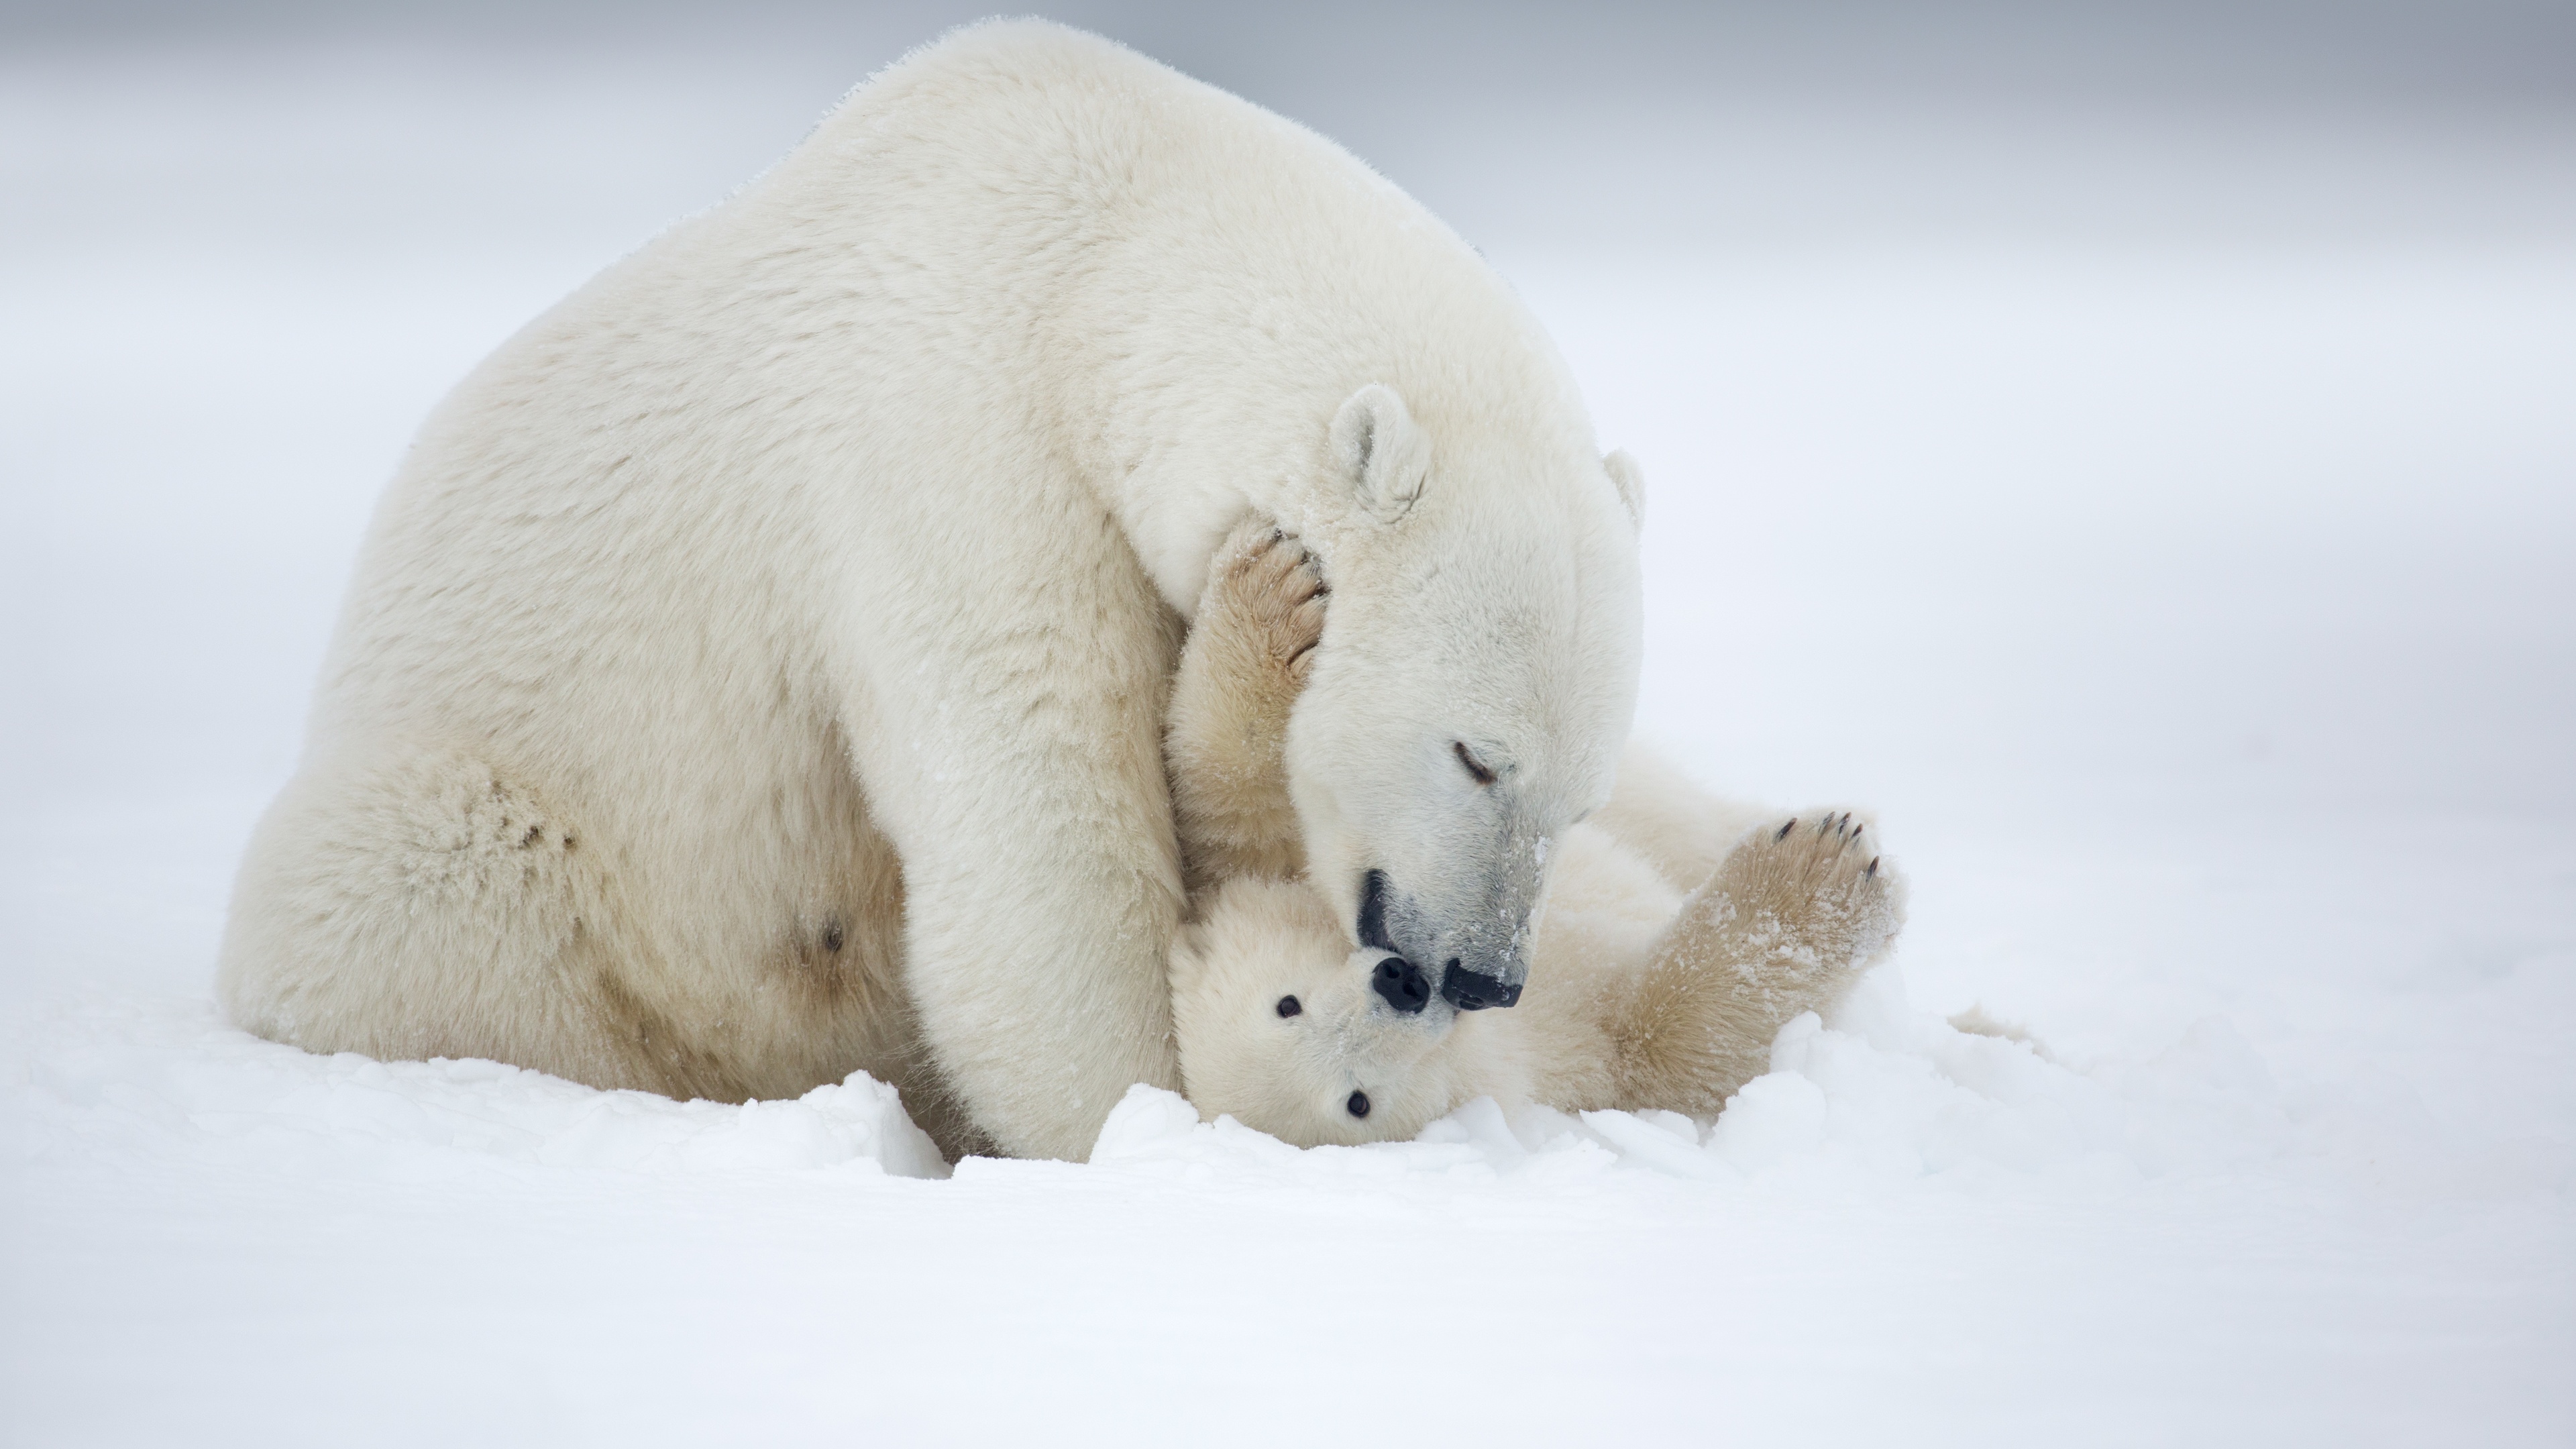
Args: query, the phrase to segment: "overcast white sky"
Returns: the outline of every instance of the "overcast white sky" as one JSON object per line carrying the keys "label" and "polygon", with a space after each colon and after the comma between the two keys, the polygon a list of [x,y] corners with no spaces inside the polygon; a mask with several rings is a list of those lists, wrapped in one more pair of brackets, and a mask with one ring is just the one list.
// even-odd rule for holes
{"label": "overcast white sky", "polygon": [[[2563,184],[2576,108],[2576,8],[2545,3],[2299,4],[1245,5],[1068,0],[1045,13],[1102,32],[1325,131],[1370,159],[1476,240],[1697,245],[1750,239],[1829,240],[1886,228],[2134,238],[2194,231],[2258,238],[2576,231],[2576,186],[2532,184],[2551,169]],[[708,142],[771,155],[847,85],[947,26],[991,12],[981,4],[216,4],[34,2],[1,9],[0,31],[20,60],[60,55],[74,72],[113,58],[181,55],[212,68],[306,46],[340,50],[352,72],[401,58],[462,85],[513,86],[510,77],[622,63],[685,109],[687,92],[758,70],[762,103],[731,102]]]}

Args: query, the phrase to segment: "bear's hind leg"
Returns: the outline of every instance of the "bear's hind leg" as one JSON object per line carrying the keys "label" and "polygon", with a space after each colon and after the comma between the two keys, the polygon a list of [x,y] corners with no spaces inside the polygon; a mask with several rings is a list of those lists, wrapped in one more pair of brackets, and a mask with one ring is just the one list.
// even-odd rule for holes
{"label": "bear's hind leg", "polygon": [[1757,828],[1740,842],[1667,927],[1615,1036],[1625,1104],[1713,1115],[1736,1089],[1768,1068],[1769,1048],[1780,1027],[1803,1012],[1828,1008],[1866,968],[1883,957],[1902,923],[1904,885],[1876,848],[1875,833],[1847,812],[1822,812]]}
{"label": "bear's hind leg", "polygon": [[1652,746],[1632,738],[1623,754],[1612,799],[1589,821],[1647,860],[1675,890],[1687,892],[1709,879],[1732,848],[1764,821],[1777,825],[1777,813],[1764,806],[1718,797],[1705,789]]}
{"label": "bear's hind leg", "polygon": [[596,871],[577,831],[529,790],[468,754],[431,747],[312,762],[282,793],[254,832],[238,878],[221,954],[216,989],[227,1016],[247,1031],[315,1052],[355,1051],[387,1060],[486,1056],[604,1087],[635,1087],[692,1096],[716,1084],[689,1081],[685,1064],[656,1064],[640,1037],[651,1035],[650,1010],[618,977],[591,928],[607,917]]}

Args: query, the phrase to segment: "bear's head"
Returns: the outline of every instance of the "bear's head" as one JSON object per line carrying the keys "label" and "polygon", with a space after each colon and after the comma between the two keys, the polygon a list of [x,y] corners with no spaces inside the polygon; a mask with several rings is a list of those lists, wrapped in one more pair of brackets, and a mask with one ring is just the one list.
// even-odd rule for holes
{"label": "bear's head", "polygon": [[1186,1094],[1209,1119],[1221,1114],[1300,1146],[1409,1139],[1456,1106],[1468,1077],[1477,1024],[1449,1014],[1405,1008],[1405,991],[1428,995],[1427,983],[1405,981],[1400,964],[1383,951],[1352,952],[1328,901],[1304,884],[1244,878],[1227,882],[1175,945],[1172,958],[1174,1024]]}
{"label": "bear's head", "polygon": [[1347,398],[1331,422],[1316,516],[1291,521],[1320,554],[1333,595],[1310,677],[1290,716],[1285,759],[1312,882],[1339,912],[1345,944],[1412,962],[1438,994],[1431,1015],[1514,1004],[1526,979],[1529,947],[1553,839],[1607,799],[1635,702],[1642,617],[1637,551],[1641,484],[1625,455],[1592,456],[1589,436],[1558,438],[1472,416],[1444,418],[1441,432],[1417,422],[1392,388],[1371,384]]}

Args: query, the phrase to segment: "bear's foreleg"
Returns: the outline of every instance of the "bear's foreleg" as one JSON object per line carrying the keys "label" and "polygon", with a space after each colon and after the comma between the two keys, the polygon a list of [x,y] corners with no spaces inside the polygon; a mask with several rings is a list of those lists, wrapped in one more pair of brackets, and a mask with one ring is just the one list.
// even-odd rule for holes
{"label": "bear's foreleg", "polygon": [[[1184,900],[1159,742],[1180,630],[1107,523],[1063,513],[1041,559],[993,543],[988,562],[1010,585],[961,595],[878,578],[849,614],[857,626],[846,656],[861,685],[845,697],[842,726],[874,820],[903,861],[905,981],[926,1043],[947,1087],[1002,1153],[1081,1161],[1110,1110],[1134,1082],[1178,1089],[1166,955]],[[1045,511],[1024,502],[1019,517],[1047,521]]]}
{"label": "bear's foreleg", "polygon": [[1304,866],[1300,829],[1287,785],[1283,748],[1289,718],[1321,637],[1327,589],[1305,547],[1262,519],[1240,525],[1219,550],[1176,673],[1165,738],[1165,753],[1186,877],[1193,893],[1235,877],[1294,878]]}

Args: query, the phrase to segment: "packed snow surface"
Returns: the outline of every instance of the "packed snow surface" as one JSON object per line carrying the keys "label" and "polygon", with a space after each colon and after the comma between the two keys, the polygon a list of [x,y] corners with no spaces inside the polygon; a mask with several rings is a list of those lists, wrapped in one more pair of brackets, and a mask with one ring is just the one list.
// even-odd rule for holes
{"label": "packed snow surface", "polygon": [[[1487,247],[1562,342],[1612,443],[1646,461],[1649,661],[1639,726],[1715,785],[1789,806],[1872,806],[1913,885],[1897,958],[1832,1015],[1787,1026],[1771,1064],[1716,1120],[1470,1105],[1408,1143],[1299,1151],[1140,1087],[1111,1116],[1088,1163],[940,1162],[886,1089],[862,1077],[743,1107],[596,1091],[497,1063],[316,1058],[232,1031],[208,989],[231,868],[255,814],[292,764],[300,712],[368,504],[421,412],[483,351],[590,270],[793,141],[793,126],[726,151],[722,118],[778,106],[771,69],[665,85],[605,64],[456,94],[428,61],[238,54],[218,64],[17,60],[0,92],[11,228],[0,232],[0,451],[9,787],[0,855],[0,1373],[10,1441],[33,1444],[1271,1443],[2564,1444],[2576,1440],[2576,591],[2576,246],[2530,199],[2566,192],[2566,139],[2435,138],[2399,158],[2329,134],[2183,143],[2132,117],[2088,134],[2170,161],[2151,239],[1879,221],[1834,234],[1620,239],[1492,225]],[[1866,118],[1727,134],[1772,183],[1860,164],[2021,195],[2018,174]],[[2411,178],[2439,175],[2444,203],[2391,224]],[[2483,184],[2523,209],[2480,229]]]}

